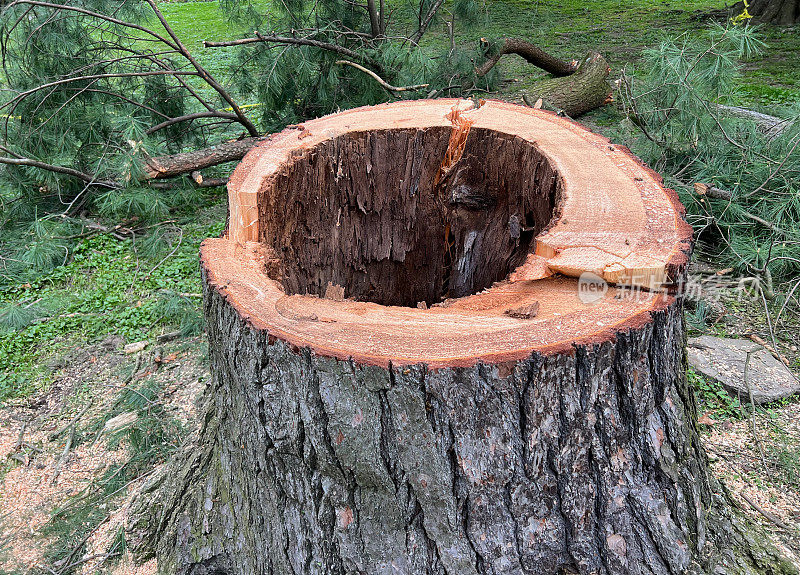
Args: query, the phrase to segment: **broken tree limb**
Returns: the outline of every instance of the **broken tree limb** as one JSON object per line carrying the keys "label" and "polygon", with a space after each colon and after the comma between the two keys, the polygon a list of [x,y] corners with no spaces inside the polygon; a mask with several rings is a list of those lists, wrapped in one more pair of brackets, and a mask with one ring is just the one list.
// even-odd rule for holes
{"label": "broken tree limb", "polygon": [[759,129],[770,138],[778,136],[793,124],[795,120],[780,118],[745,108],[720,104],[713,104],[719,111],[726,115],[755,122]]}
{"label": "broken tree limb", "polygon": [[489,73],[505,54],[514,54],[521,56],[529,63],[558,77],[571,75],[576,71],[578,66],[577,62],[566,62],[549,54],[537,46],[525,40],[514,38],[505,38],[494,46],[484,39],[481,41],[487,45],[489,58],[482,64],[476,68],[476,76],[482,77]]}
{"label": "broken tree limb", "polygon": [[532,107],[538,99],[542,99],[546,108],[562,112],[568,116],[576,117],[602,106],[612,101],[612,89],[607,79],[611,69],[604,57],[598,53],[589,53],[580,63],[575,73],[563,77],[543,79],[536,83],[523,97],[526,104]]}
{"label": "broken tree limb", "polygon": [[147,158],[145,162],[144,170],[146,178],[151,179],[169,178],[187,174],[224,163],[239,160],[251,149],[256,145],[267,140],[268,136],[250,137],[223,143],[199,150],[171,155]]}

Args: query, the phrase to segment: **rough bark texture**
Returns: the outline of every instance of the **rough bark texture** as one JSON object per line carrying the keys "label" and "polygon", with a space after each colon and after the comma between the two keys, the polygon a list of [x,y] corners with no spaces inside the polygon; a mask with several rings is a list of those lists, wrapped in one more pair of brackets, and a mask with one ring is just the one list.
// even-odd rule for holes
{"label": "rough bark texture", "polygon": [[608,82],[609,66],[604,57],[598,53],[590,53],[583,60],[574,73],[564,77],[547,79],[539,81],[525,94],[525,102],[532,106],[540,97],[547,109],[559,110],[571,117],[576,117],[609,103],[612,98],[612,89]]}
{"label": "rough bark texture", "polygon": [[480,66],[476,68],[476,74],[480,77],[485,76],[505,54],[515,54],[520,56],[530,63],[556,76],[566,76],[576,72],[577,63],[563,61],[551,55],[532,43],[517,38],[505,38],[496,46],[493,54]]}
{"label": "rough bark texture", "polygon": [[768,23],[782,25],[791,25],[800,23],[800,0],[752,0],[748,10],[755,20]]}
{"label": "rough bark texture", "polygon": [[723,488],[709,475],[695,425],[695,403],[685,379],[684,331],[680,302],[655,315],[651,324],[619,335],[614,342],[576,347],[568,354],[529,357],[506,375],[489,365],[429,371],[422,365],[384,369],[314,356],[308,349],[294,349],[249,326],[226,300],[223,288],[204,285],[213,376],[200,438],[176,468],[153,482],[141,497],[129,542],[142,559],[155,552],[163,573],[270,574],[392,573],[447,574],[557,574],[797,573],[745,529]]}
{"label": "rough bark texture", "polygon": [[147,179],[169,178],[225,163],[240,160],[256,145],[267,140],[268,136],[261,137],[251,137],[219,144],[208,148],[166,156],[161,156],[147,159],[142,167]]}

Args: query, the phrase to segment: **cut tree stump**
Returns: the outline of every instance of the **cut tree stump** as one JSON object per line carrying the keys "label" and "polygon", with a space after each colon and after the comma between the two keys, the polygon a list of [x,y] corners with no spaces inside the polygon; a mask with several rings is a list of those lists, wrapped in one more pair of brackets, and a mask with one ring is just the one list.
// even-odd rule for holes
{"label": "cut tree stump", "polygon": [[695,424],[695,403],[685,378],[685,335],[678,287],[684,277],[692,237],[676,195],[626,150],[552,113],[491,101],[474,110],[469,100],[408,101],[344,112],[288,129],[249,153],[229,181],[230,219],[225,236],[202,243],[201,258],[212,372],[200,434],[182,457],[149,483],[137,500],[127,542],[141,559],[157,555],[161,572],[188,574],[563,574],[796,573],[760,535],[752,536],[719,483],[710,475]]}

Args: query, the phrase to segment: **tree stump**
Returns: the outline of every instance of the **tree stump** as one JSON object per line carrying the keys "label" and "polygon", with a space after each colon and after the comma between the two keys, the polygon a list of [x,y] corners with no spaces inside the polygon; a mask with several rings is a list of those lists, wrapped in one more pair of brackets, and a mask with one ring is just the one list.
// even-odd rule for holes
{"label": "tree stump", "polygon": [[140,495],[129,542],[142,558],[157,553],[161,571],[196,574],[579,574],[788,573],[795,571],[762,540],[751,536],[720,485],[710,476],[695,424],[695,403],[685,378],[685,335],[678,286],[684,278],[692,237],[677,196],[626,150],[554,114],[499,102],[441,100],[405,102],[347,111],[285,130],[250,152],[230,179],[230,221],[224,237],[203,242],[201,256],[212,373],[201,431],[191,450]]}

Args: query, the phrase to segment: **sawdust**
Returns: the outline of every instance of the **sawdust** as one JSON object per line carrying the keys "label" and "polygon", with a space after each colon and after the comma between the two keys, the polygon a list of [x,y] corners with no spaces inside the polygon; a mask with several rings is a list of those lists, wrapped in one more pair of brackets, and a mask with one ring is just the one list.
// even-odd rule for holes
{"label": "sawdust", "polygon": [[[771,408],[769,418],[762,415],[756,416],[756,430],[758,441],[754,440],[751,419],[715,422],[703,440],[711,459],[711,467],[716,476],[721,479],[748,518],[768,532],[780,550],[800,566],[800,485],[787,479],[780,471],[773,451],[781,443],[800,454],[800,403],[792,403],[781,407]],[[788,527],[787,529],[777,525],[749,503],[745,496],[763,510]],[[762,447],[765,453],[763,459],[761,452]]]}
{"label": "sawdust", "polygon": [[[117,338],[75,353],[67,361],[52,386],[44,393],[21,404],[0,407],[0,462],[10,468],[3,476],[0,472],[0,571],[23,572],[52,568],[45,562],[45,552],[53,541],[41,532],[53,519],[53,511],[81,494],[111,466],[124,463],[129,457],[129,447],[123,441],[111,449],[104,434],[95,441],[85,438],[72,447],[62,461],[65,444],[69,436],[69,424],[80,414],[76,427],[84,430],[104,416],[112,407],[124,384],[121,367],[133,368],[137,357],[124,355],[121,350],[123,341]],[[146,358],[132,384],[145,378],[157,379],[163,391],[159,399],[171,416],[189,429],[197,421],[196,400],[209,373],[197,349],[202,344],[198,337],[190,343],[190,350],[165,355],[170,361],[155,365],[152,354],[144,352]],[[147,477],[143,476],[126,487],[115,500],[108,502],[108,516],[86,541],[85,555],[72,561],[99,556],[80,565],[80,572],[88,575],[104,569],[115,575],[155,575],[157,568],[155,561],[136,566],[128,555],[107,555],[119,530],[125,524],[131,501]],[[58,477],[52,480],[57,467]]]}

